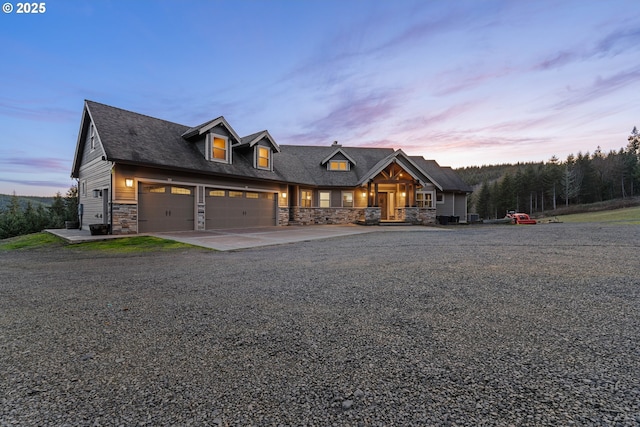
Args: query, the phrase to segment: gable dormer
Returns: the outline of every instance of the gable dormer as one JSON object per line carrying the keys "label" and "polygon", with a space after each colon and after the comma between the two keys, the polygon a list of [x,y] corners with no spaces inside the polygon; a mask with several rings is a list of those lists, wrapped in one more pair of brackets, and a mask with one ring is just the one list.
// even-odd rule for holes
{"label": "gable dormer", "polygon": [[242,140],[229,124],[223,116],[217,118],[187,130],[182,135],[183,139],[200,141],[200,149],[204,154],[205,158],[209,161],[221,163],[232,164],[233,160],[233,152],[232,147]]}
{"label": "gable dormer", "polygon": [[273,154],[276,152],[280,152],[280,148],[267,130],[264,130],[242,138],[241,143],[233,147],[235,149],[249,149],[253,158],[253,167],[257,169],[264,170],[273,171]]}
{"label": "gable dormer", "polygon": [[321,165],[326,166],[327,170],[332,171],[349,171],[352,167],[356,165],[355,160],[348,155],[342,148],[343,147],[335,142],[331,146],[337,148],[321,162]]}

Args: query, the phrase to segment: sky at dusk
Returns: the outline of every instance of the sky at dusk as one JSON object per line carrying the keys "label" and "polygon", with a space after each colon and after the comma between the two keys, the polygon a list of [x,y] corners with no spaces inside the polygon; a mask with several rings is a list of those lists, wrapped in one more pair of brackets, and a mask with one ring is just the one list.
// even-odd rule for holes
{"label": "sky at dusk", "polygon": [[454,167],[549,160],[554,155],[563,160],[571,153],[616,150],[626,146],[632,128],[640,125],[640,0],[517,1],[373,0],[129,1],[119,0],[65,1],[46,1],[43,14],[18,14],[16,1],[11,13],[0,13],[0,193],[26,195],[64,194],[73,183],[70,176],[84,100],[88,99],[193,127],[222,114],[241,137],[267,128],[278,144],[328,145],[336,140],[345,146],[391,147]]}

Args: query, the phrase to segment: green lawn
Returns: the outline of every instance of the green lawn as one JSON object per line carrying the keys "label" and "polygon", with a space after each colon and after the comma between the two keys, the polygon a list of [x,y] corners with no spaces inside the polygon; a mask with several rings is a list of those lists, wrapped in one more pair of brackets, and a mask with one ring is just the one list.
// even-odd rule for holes
{"label": "green lawn", "polygon": [[587,222],[608,223],[616,223],[625,224],[640,225],[640,207],[631,207],[612,210],[574,214],[557,216],[560,221],[568,223],[583,223]]}
{"label": "green lawn", "polygon": [[113,253],[127,253],[140,252],[161,251],[190,248],[194,248],[194,246],[170,240],[147,236],[142,236],[126,237],[114,239],[81,243],[70,245],[65,243],[65,241],[49,233],[41,232],[8,239],[0,240],[0,251],[41,248],[58,246],[76,250],[92,250]]}
{"label": "green lawn", "polygon": [[0,251],[23,249],[35,248],[49,246],[60,246],[64,245],[64,241],[58,237],[46,232],[42,232],[19,236],[7,239],[0,240]]}

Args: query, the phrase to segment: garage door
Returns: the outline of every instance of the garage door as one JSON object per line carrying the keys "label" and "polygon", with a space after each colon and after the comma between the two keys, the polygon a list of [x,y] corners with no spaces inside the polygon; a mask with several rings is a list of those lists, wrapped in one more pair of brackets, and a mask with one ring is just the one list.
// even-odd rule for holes
{"label": "garage door", "polygon": [[182,231],[194,230],[194,216],[195,194],[194,188],[190,187],[174,185],[150,184],[140,183],[139,187],[138,208],[138,232]]}
{"label": "garage door", "polygon": [[273,193],[228,190],[222,189],[208,188],[206,192],[205,221],[206,220],[206,229],[227,228],[272,226],[276,225],[276,199]]}

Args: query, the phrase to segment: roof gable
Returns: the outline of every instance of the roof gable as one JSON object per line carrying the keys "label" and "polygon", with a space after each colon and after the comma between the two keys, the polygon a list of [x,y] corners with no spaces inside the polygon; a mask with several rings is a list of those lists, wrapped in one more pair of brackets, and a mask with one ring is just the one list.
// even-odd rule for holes
{"label": "roof gable", "polygon": [[353,165],[357,165],[357,162],[350,156],[340,147],[327,156],[321,163],[322,165],[326,165],[328,162],[339,154],[340,154]]}
{"label": "roof gable", "polygon": [[433,182],[430,176],[427,174],[419,167],[400,149],[398,149],[380,161],[365,175],[361,179],[358,184],[361,185],[373,179],[390,165],[393,163],[397,163],[415,179],[419,181],[423,185],[425,185],[427,180]]}
{"label": "roof gable", "polygon": [[273,138],[267,130],[264,130],[241,138],[240,142],[232,148],[252,147],[262,141],[266,141],[276,152],[280,152],[280,148]]}
{"label": "roof gable", "polygon": [[239,143],[241,142],[241,138],[239,136],[222,115],[220,117],[213,119],[195,127],[190,128],[185,131],[181,136],[186,139],[189,139],[195,136],[199,136],[206,133],[212,129],[218,126],[223,126],[235,140]]}
{"label": "roof gable", "polygon": [[87,108],[85,103],[83,110],[74,156],[72,167],[71,177],[77,177],[79,173],[80,167],[83,161],[85,153],[85,148],[91,137],[89,132],[93,132],[93,136],[95,139],[96,147],[99,151],[99,157],[106,156],[98,131],[93,123],[90,113]]}

